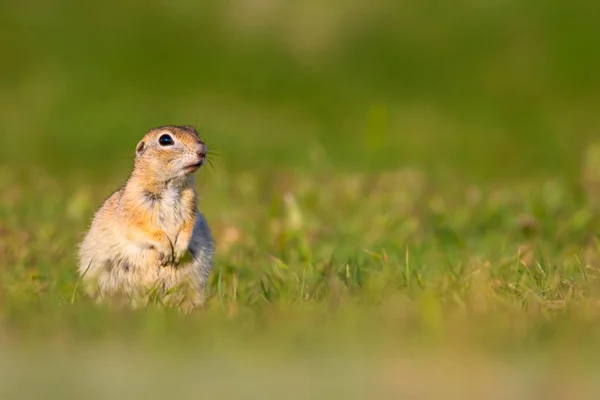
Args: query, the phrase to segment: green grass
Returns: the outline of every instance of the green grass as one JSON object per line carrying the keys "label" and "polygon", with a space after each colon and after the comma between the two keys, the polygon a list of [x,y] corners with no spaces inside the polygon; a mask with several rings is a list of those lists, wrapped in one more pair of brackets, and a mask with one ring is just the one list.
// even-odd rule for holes
{"label": "green grass", "polygon": [[[101,183],[46,177],[41,171],[31,183],[23,186],[21,177],[3,169],[1,210],[3,275],[1,279],[0,318],[7,343],[17,345],[34,365],[57,356],[42,356],[57,346],[65,353],[58,358],[79,371],[74,375],[55,371],[43,379],[58,379],[57,391],[75,396],[90,385],[76,379],[92,379],[86,365],[97,362],[96,348],[103,348],[98,374],[119,365],[133,381],[161,374],[159,364],[170,372],[157,384],[155,396],[183,379],[175,370],[197,371],[199,383],[215,391],[229,379],[239,379],[241,391],[248,372],[277,380],[267,390],[276,393],[285,380],[301,379],[290,371],[298,369],[318,388],[341,394],[346,388],[356,396],[375,384],[379,390],[426,391],[428,387],[408,381],[396,388],[395,368],[413,371],[422,363],[432,367],[453,359],[465,368],[451,373],[473,374],[471,363],[482,363],[499,383],[511,375],[502,368],[516,368],[518,385],[527,385],[528,367],[540,374],[547,359],[595,369],[598,347],[600,292],[598,221],[591,203],[562,181],[552,181],[514,185],[464,186],[433,181],[411,169],[378,174],[314,173],[276,173],[262,175],[204,170],[197,179],[202,193],[201,207],[210,221],[219,246],[216,266],[209,285],[207,308],[186,317],[158,308],[137,311],[115,310],[94,305],[76,287],[74,248],[94,210],[119,177]],[[446,390],[481,390],[474,386],[456,388],[444,380],[443,368],[435,377]],[[213,363],[223,366],[223,375],[202,372]],[[112,388],[118,393],[142,389],[122,383]],[[348,374],[359,374],[361,379],[337,384]],[[144,367],[146,357],[155,360],[157,367]],[[310,366],[316,363],[329,372],[318,373]],[[245,363],[262,365],[248,370]],[[182,396],[193,389],[181,387]],[[17,357],[14,349],[6,357]]]}
{"label": "green grass", "polygon": [[[559,1],[442,2],[251,2],[256,9],[234,0],[220,3],[150,2],[143,7],[132,1],[90,4],[67,2],[0,3],[0,47],[5,61],[0,64],[0,273],[0,393],[9,398],[200,397],[240,397],[251,392],[273,398],[378,398],[402,393],[442,398],[488,398],[491,390],[500,398],[532,398],[550,393],[565,399],[598,392],[593,375],[598,371],[600,290],[600,159],[597,142],[600,78],[598,7],[588,1]],[[75,251],[95,209],[128,175],[135,145],[146,129],[165,124],[195,124],[211,147],[210,162],[197,176],[201,205],[217,240],[216,264],[208,286],[206,308],[186,317],[161,307],[132,311],[97,306],[84,296],[77,283]]]}

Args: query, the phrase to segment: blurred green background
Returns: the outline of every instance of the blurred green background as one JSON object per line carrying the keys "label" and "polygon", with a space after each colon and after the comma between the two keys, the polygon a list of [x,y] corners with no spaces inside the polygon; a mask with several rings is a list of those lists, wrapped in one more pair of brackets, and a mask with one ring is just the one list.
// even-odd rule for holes
{"label": "blurred green background", "polygon": [[[597,363],[600,266],[600,147],[588,147],[600,133],[600,3],[596,0],[405,0],[356,0],[84,1],[0,0],[0,377],[0,392],[11,398],[114,398],[142,394],[147,398],[197,398],[197,394],[258,391],[263,395],[331,398],[328,389],[348,399],[392,386],[395,392],[439,391],[446,398],[483,398],[492,390],[503,398],[543,398],[583,398],[558,390],[580,385],[586,377],[569,366],[570,358],[579,353]],[[165,124],[195,124],[212,149],[211,166],[200,172],[201,203],[217,239],[217,263],[208,286],[209,306],[188,319],[162,311],[119,312],[96,306],[78,294],[75,249],[95,209],[131,168],[135,145],[147,130]],[[506,357],[511,349],[519,356],[516,369],[469,360],[479,342]],[[314,364],[287,361],[269,368],[258,362],[292,353],[316,360]],[[404,356],[378,367],[349,356],[364,353],[391,358],[396,351]],[[526,353],[556,343],[557,358],[538,362]],[[13,344],[37,338],[41,346],[8,351]],[[587,198],[573,196],[570,185],[581,180]],[[344,356],[324,365],[325,350]],[[580,169],[583,152],[588,152],[587,175]],[[445,341],[453,356],[441,351],[427,359]],[[245,361],[233,368],[225,354]],[[179,348],[185,357],[176,359],[173,348]],[[483,184],[505,181],[491,189]]]}
{"label": "blurred green background", "polygon": [[509,179],[548,175],[573,175],[577,170],[582,149],[600,128],[600,7],[596,1],[479,0],[431,1],[356,0],[306,1],[261,0],[191,1],[153,1],[58,2],[3,0],[0,4],[0,127],[4,140],[0,152],[3,164],[26,167],[37,165],[54,172],[82,171],[101,175],[129,167],[135,143],[147,129],[164,124],[192,124],[199,127],[207,141],[217,149],[216,168],[242,170],[261,168],[312,168],[319,159],[335,169],[374,170],[414,165],[434,173],[458,172],[470,179]]}

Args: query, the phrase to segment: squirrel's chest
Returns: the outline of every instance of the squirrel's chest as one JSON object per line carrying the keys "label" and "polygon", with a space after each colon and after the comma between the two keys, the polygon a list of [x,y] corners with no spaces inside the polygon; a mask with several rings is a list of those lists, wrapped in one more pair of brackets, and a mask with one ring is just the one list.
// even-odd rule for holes
{"label": "squirrel's chest", "polygon": [[182,202],[181,194],[176,191],[166,191],[161,198],[157,208],[157,217],[159,225],[169,236],[177,234],[183,225],[186,218],[189,217],[187,208]]}

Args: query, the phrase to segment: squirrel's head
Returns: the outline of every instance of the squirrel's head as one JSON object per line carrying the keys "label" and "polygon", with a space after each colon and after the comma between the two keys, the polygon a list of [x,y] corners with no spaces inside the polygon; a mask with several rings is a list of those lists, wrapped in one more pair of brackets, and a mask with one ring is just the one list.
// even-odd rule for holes
{"label": "squirrel's head", "polygon": [[198,132],[192,126],[162,126],[149,131],[137,145],[135,161],[136,169],[143,171],[144,175],[155,177],[159,180],[164,181],[185,178],[198,170],[205,162],[208,151],[207,146],[200,138]]}

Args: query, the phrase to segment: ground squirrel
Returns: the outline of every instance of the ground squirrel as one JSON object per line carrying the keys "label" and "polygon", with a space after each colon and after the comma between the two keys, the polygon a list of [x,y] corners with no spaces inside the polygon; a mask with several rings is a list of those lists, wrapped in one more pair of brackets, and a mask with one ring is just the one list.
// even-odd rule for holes
{"label": "ground squirrel", "polygon": [[195,129],[188,126],[164,126],[149,130],[137,145],[133,170],[123,186],[107,198],[95,214],[87,232],[79,247],[79,272],[87,292],[99,302],[125,296],[133,307],[145,306],[152,297],[190,309],[202,305],[204,285],[212,268],[214,244],[210,229],[203,215],[198,210],[194,174],[205,162],[208,150]]}

